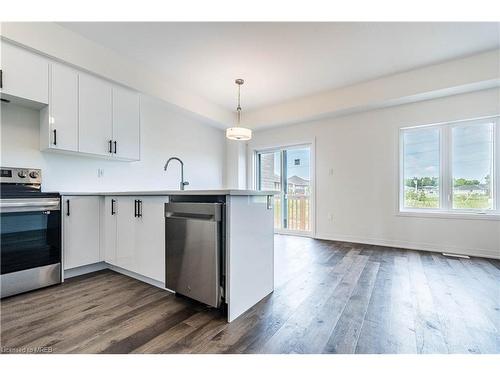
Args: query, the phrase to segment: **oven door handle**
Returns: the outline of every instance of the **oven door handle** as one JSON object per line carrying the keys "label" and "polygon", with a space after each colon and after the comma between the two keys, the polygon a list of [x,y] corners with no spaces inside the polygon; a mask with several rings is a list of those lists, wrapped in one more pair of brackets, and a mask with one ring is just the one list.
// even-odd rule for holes
{"label": "oven door handle", "polygon": [[60,210],[60,199],[56,198],[44,198],[40,199],[4,199],[0,200],[0,213],[19,212],[26,212],[51,211]]}

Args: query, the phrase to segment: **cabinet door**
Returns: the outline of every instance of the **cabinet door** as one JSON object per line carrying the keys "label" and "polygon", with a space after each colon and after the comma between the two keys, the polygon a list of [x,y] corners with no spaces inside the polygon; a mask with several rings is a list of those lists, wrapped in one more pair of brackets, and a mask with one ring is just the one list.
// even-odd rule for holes
{"label": "cabinet door", "polygon": [[139,268],[135,253],[136,231],[138,218],[135,215],[135,201],[139,198],[133,197],[117,197],[117,232],[116,255],[115,265],[134,272],[138,272]]}
{"label": "cabinet door", "polygon": [[109,142],[112,140],[112,91],[111,86],[108,82],[86,74],[79,73],[79,151],[97,155],[111,155]]}
{"label": "cabinet door", "polygon": [[116,197],[105,197],[104,202],[103,222],[102,231],[103,242],[104,252],[104,261],[110,264],[116,265],[116,261],[117,255],[116,256],[117,242],[117,224],[118,206]]}
{"label": "cabinet door", "polygon": [[68,269],[95,263],[100,262],[99,233],[99,197],[95,196],[65,196],[63,199],[63,212],[64,218],[63,222],[64,230],[64,244],[63,255],[64,269]]}
{"label": "cabinet door", "polygon": [[1,55],[2,85],[0,91],[4,94],[12,95],[12,96],[40,103],[48,104],[49,65],[48,60],[36,54],[22,48],[1,41]]}
{"label": "cabinet door", "polygon": [[140,107],[139,94],[130,90],[115,86],[113,89],[113,140],[117,144],[113,144],[113,149],[114,155],[120,158],[132,160],[140,160]]}
{"label": "cabinet door", "polygon": [[141,202],[140,207],[140,212],[141,216],[138,220],[138,225],[135,246],[136,257],[138,261],[140,274],[158,281],[165,282],[165,227],[164,204],[168,202],[168,197],[139,197]]}
{"label": "cabinet door", "polygon": [[63,150],[78,151],[78,75],[77,71],[61,64],[53,63],[51,69],[50,102],[49,100],[50,116],[49,120],[51,141],[49,147]]}

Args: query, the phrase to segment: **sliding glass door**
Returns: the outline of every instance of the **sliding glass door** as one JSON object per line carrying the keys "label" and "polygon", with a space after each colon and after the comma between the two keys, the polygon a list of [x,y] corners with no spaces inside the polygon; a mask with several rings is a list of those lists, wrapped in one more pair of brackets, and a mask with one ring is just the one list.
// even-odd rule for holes
{"label": "sliding glass door", "polygon": [[309,146],[297,146],[257,152],[257,189],[262,190],[276,190],[281,192],[274,197],[275,217],[275,231],[283,233],[309,234],[311,230],[312,207],[311,202],[311,158]]}

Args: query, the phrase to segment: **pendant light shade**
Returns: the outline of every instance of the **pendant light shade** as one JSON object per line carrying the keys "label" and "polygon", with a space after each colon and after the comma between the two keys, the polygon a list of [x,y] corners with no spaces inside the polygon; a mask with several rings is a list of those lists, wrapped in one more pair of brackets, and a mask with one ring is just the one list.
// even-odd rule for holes
{"label": "pendant light shade", "polygon": [[241,85],[244,83],[244,79],[236,79],[235,82],[238,86],[238,100],[237,113],[238,117],[237,126],[226,129],[226,137],[231,140],[235,140],[244,141],[250,140],[252,137],[252,133],[251,129],[245,128],[240,126],[241,118],[241,108],[240,101]]}
{"label": "pendant light shade", "polygon": [[226,136],[228,139],[235,140],[240,140],[244,141],[249,140],[252,138],[252,133],[251,129],[240,127],[232,127],[226,129]]}

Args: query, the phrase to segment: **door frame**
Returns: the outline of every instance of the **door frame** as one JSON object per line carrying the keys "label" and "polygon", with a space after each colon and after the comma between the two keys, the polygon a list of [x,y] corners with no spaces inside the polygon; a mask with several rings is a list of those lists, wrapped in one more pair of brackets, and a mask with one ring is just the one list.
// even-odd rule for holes
{"label": "door frame", "polygon": [[250,170],[251,185],[253,189],[258,190],[259,173],[258,158],[258,153],[280,151],[290,149],[309,147],[310,151],[310,203],[309,207],[310,231],[303,231],[284,229],[276,229],[273,231],[277,234],[291,235],[315,238],[316,234],[316,149],[315,145],[316,141],[314,137],[311,141],[302,142],[286,143],[278,145],[269,145],[262,147],[255,147],[250,150],[251,156],[251,172]]}

